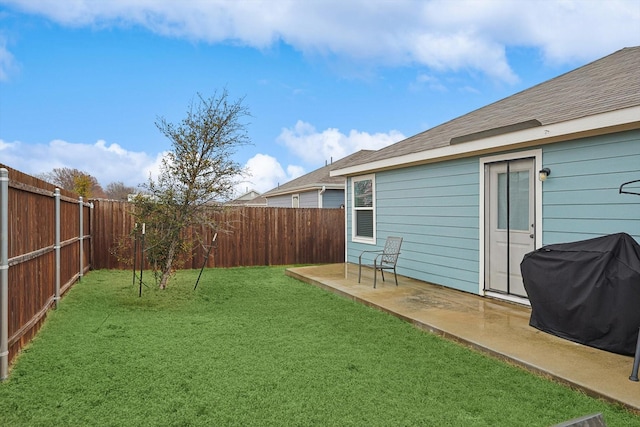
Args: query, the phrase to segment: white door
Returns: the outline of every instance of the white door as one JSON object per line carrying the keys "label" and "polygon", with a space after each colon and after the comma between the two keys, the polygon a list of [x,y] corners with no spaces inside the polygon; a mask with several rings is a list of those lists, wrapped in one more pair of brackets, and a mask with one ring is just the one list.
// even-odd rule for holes
{"label": "white door", "polygon": [[528,158],[485,164],[485,290],[527,298],[520,271],[520,264],[525,254],[535,249],[535,158]]}

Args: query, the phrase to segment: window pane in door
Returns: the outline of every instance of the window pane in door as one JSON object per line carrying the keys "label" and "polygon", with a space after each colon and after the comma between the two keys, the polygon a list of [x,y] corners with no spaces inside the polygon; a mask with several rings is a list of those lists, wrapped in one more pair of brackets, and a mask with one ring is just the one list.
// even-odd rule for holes
{"label": "window pane in door", "polygon": [[510,173],[509,192],[509,206],[510,214],[509,229],[514,230],[529,231],[529,171],[519,171]]}
{"label": "window pane in door", "polygon": [[[507,173],[498,173],[497,204],[497,229],[506,230],[506,229],[528,231],[529,229],[529,171],[509,172],[509,193],[507,198]],[[507,221],[507,203],[509,210],[509,221]]]}
{"label": "window pane in door", "polygon": [[508,228],[507,215],[507,173],[500,173],[496,176],[498,180],[497,185],[497,228],[501,230],[505,230]]}

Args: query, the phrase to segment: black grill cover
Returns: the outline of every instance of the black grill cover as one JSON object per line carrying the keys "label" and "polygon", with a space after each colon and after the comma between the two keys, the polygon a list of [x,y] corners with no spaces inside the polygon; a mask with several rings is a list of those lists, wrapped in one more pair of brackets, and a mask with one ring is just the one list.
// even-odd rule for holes
{"label": "black grill cover", "polygon": [[640,324],[640,245],[625,232],[587,240],[562,244],[548,245],[525,255],[521,265],[522,276],[532,309],[530,321],[530,326],[572,341],[613,352],[628,355],[634,355]]}

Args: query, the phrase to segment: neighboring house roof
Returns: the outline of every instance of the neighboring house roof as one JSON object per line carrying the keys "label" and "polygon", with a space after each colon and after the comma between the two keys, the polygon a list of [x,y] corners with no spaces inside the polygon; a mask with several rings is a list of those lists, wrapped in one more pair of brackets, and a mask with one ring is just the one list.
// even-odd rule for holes
{"label": "neighboring house roof", "polygon": [[337,176],[334,177],[330,176],[330,171],[339,168],[343,168],[348,166],[353,163],[357,163],[362,159],[376,152],[372,150],[361,150],[357,152],[297,178],[264,193],[263,196],[267,198],[286,194],[290,194],[317,189],[321,189],[324,187],[327,189],[340,189],[344,190],[345,178]]}
{"label": "neighboring house roof", "polygon": [[[422,163],[464,155],[486,152],[510,145],[517,149],[517,144],[550,143],[572,134],[586,136],[585,132],[604,133],[608,127],[633,124],[630,128],[640,128],[640,46],[624,49],[572,71],[474,111],[377,151],[361,161],[339,170],[334,169],[332,176],[346,175]],[[590,119],[599,116],[597,121]]]}
{"label": "neighboring house roof", "polygon": [[266,207],[267,205],[267,200],[264,196],[260,195],[260,196],[248,201],[244,204],[245,206],[256,207]]}
{"label": "neighboring house roof", "polygon": [[228,205],[247,205],[251,202],[257,198],[261,197],[260,193],[254,190],[248,190],[247,188],[247,192],[237,198],[230,201],[225,204]]}

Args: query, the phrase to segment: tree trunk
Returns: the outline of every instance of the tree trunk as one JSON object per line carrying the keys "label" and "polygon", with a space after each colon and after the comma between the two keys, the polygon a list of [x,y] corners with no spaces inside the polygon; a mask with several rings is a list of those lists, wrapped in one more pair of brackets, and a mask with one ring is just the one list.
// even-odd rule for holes
{"label": "tree trunk", "polygon": [[172,272],[172,265],[175,255],[177,241],[174,240],[170,245],[165,264],[162,269],[162,274],[159,286],[160,289],[166,289],[167,284]]}

